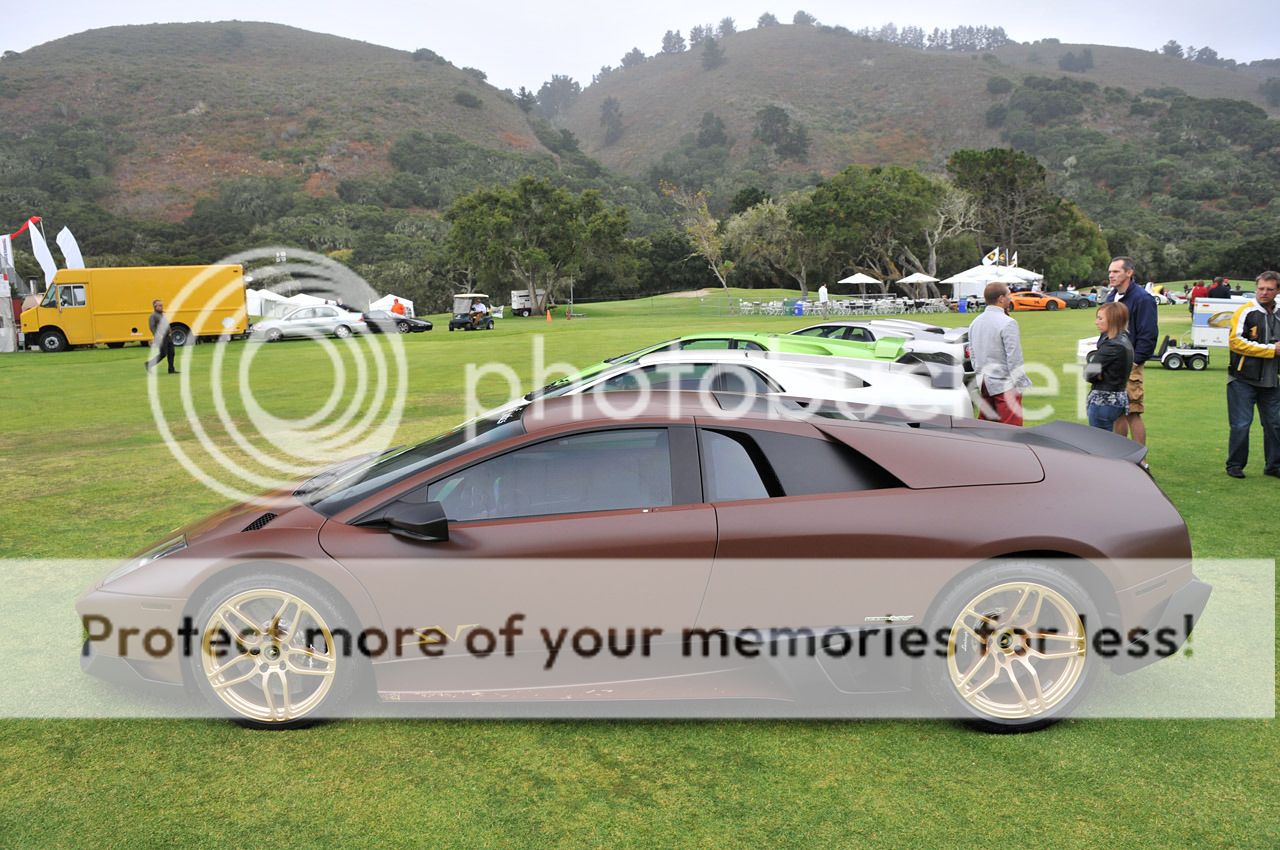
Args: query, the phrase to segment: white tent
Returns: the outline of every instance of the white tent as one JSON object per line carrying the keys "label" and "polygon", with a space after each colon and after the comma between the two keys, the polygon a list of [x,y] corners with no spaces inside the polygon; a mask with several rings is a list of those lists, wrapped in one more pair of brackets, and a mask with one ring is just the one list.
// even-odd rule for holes
{"label": "white tent", "polygon": [[938,279],[923,273],[918,272],[910,275],[899,280],[898,283],[903,284],[908,284],[931,283],[938,282]]}
{"label": "white tent", "polygon": [[982,299],[983,291],[988,283],[998,281],[1004,282],[1015,281],[1026,283],[1044,282],[1043,275],[1017,266],[991,265],[979,265],[941,281],[940,284],[950,284],[954,286],[953,299],[958,301],[968,298]]}
{"label": "white tent", "polygon": [[394,301],[398,299],[401,304],[405,307],[405,314],[411,317],[415,316],[414,306],[414,302],[406,298],[392,294],[388,294],[380,299],[370,302],[368,309],[371,311],[383,311],[390,312]]}
{"label": "white tent", "polygon": [[875,278],[860,272],[859,272],[838,281],[841,284],[858,284],[862,285],[869,284],[878,284],[881,282]]}
{"label": "white tent", "polygon": [[276,317],[281,316],[290,309],[284,297],[271,290],[260,290],[246,289],[246,302],[248,314],[252,316],[269,317]]}
{"label": "white tent", "polygon": [[305,293],[298,293],[283,300],[291,307],[310,306],[314,306],[333,303],[322,298]]}

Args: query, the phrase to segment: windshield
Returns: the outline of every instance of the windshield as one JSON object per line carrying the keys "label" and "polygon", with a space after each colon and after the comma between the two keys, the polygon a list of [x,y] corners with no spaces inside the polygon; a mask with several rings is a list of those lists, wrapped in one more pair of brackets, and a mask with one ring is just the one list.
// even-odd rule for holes
{"label": "windshield", "polygon": [[39,306],[44,307],[52,307],[56,305],[56,299],[57,287],[50,286]]}
{"label": "windshield", "polygon": [[392,449],[379,455],[341,465],[321,473],[298,489],[295,494],[319,513],[331,517],[378,491],[414,475],[423,470],[478,447],[525,433],[520,420],[523,408],[468,423],[417,445]]}

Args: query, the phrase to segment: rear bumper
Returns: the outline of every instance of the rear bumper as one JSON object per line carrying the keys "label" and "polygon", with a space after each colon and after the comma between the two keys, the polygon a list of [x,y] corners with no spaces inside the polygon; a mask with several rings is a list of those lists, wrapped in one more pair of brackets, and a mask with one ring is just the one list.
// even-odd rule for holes
{"label": "rear bumper", "polygon": [[1113,671],[1119,674],[1132,672],[1176,653],[1186,642],[1204,610],[1212,590],[1211,585],[1194,578],[1172,594],[1166,604],[1143,623],[1128,631],[1128,642],[1110,663]]}

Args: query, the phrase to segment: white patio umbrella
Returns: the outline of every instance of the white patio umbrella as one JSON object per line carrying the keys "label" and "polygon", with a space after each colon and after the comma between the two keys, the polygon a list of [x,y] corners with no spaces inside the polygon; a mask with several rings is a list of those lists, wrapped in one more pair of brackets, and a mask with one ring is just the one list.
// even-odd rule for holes
{"label": "white patio umbrella", "polygon": [[838,281],[841,284],[878,284],[881,282],[875,278],[860,272],[859,272]]}
{"label": "white patio umbrella", "polygon": [[905,284],[936,283],[938,279],[923,273],[917,272],[899,280],[898,283]]}

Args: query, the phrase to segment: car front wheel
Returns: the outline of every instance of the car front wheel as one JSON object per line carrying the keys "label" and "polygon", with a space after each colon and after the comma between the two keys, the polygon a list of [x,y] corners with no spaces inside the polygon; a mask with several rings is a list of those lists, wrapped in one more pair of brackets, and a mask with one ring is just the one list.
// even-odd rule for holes
{"label": "car front wheel", "polygon": [[410,332],[410,327],[408,322],[400,321],[396,323],[398,332],[402,334],[406,334]]}
{"label": "car front wheel", "polygon": [[59,330],[51,330],[42,334],[40,338],[40,346],[42,351],[52,353],[64,351],[69,347],[65,336]]}
{"label": "car front wheel", "polygon": [[1050,311],[1059,309],[1057,303],[1053,301],[1048,301],[1045,306],[1045,309]]}
{"label": "car front wheel", "polygon": [[252,727],[278,729],[297,727],[339,714],[352,698],[359,678],[356,656],[335,640],[334,633],[351,632],[336,599],[298,580],[285,576],[264,575],[237,579],[210,594],[193,620],[200,629],[198,649],[190,659],[190,676],[207,702],[219,713]]}
{"label": "car front wheel", "polygon": [[1088,594],[1076,580],[1058,568],[1032,563],[995,564],[952,585],[934,609],[933,622],[940,640],[946,636],[945,658],[939,653],[925,683],[947,716],[962,717],[983,730],[995,732],[1023,732],[1041,729],[1065,717],[1082,699],[1090,683],[1094,664],[1085,624],[1097,623],[1096,609]]}

